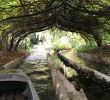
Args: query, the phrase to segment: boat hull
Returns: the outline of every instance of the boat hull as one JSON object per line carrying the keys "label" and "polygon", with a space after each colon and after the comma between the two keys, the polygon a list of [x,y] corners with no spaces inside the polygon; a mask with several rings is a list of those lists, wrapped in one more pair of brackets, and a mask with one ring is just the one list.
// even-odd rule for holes
{"label": "boat hull", "polygon": [[17,70],[17,73],[11,74],[13,73],[4,74],[0,74],[0,100],[40,100],[37,93],[36,92],[36,91],[31,81],[27,76],[22,70]]}

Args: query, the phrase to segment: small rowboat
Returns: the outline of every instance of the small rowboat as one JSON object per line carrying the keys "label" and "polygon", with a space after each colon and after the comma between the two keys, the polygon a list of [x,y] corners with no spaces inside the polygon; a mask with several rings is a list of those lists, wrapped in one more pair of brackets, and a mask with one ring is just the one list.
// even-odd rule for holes
{"label": "small rowboat", "polygon": [[25,74],[22,70],[17,70],[16,72],[18,73],[6,73],[0,74],[0,100],[40,100],[32,83],[30,80]]}

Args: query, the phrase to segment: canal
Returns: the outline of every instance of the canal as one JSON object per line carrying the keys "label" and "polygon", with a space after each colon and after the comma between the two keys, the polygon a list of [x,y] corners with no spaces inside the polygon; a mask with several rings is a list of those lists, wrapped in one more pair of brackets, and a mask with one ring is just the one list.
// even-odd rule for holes
{"label": "canal", "polygon": [[[106,90],[106,88],[103,88],[98,84],[94,82],[90,79],[87,79],[82,76],[80,76],[75,80],[79,87],[83,88],[85,92],[88,99],[89,100],[110,100],[110,91]],[[98,63],[84,59],[77,56],[74,51],[67,51],[63,53],[63,57],[64,56],[69,59],[73,61],[78,64],[81,64],[86,65],[86,66],[96,70],[109,76],[110,76],[110,66]]]}
{"label": "canal", "polygon": [[100,72],[109,76],[110,76],[110,65],[106,65],[101,63],[98,63],[93,61],[87,60],[78,56],[77,55],[74,51],[70,50],[72,51],[64,52],[63,54],[64,56],[78,64],[82,64],[86,65],[86,66],[96,70]]}
{"label": "canal", "polygon": [[50,71],[48,67],[47,56],[47,52],[43,46],[39,46],[36,48],[31,50],[31,52],[29,56],[25,59],[24,63],[19,66],[19,69],[22,69],[28,76],[32,82],[39,96],[40,100],[56,100],[56,97],[54,89],[53,84],[51,77]]}

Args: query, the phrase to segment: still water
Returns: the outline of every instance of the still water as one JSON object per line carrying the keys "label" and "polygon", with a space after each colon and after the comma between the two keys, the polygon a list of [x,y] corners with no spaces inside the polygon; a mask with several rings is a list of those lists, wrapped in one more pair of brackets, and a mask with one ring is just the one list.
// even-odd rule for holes
{"label": "still water", "polygon": [[[76,81],[79,86],[83,88],[85,92],[88,99],[89,100],[110,100],[110,91],[108,91],[104,88],[103,88],[98,84],[89,79],[86,79],[82,77],[79,77],[78,80],[79,80],[78,82]],[[86,65],[86,66],[94,69],[109,76],[110,76],[110,66],[98,63],[84,59],[77,56],[74,51],[69,51],[62,54],[64,55],[64,56],[69,59],[73,61],[78,64],[82,64]]]}
{"label": "still water", "polygon": [[86,66],[94,69],[100,72],[109,76],[110,76],[110,65],[106,65],[104,64],[91,61],[87,60],[77,56],[74,51],[70,50],[72,51],[70,51],[63,53],[63,55],[76,63],[81,64],[87,65]]}

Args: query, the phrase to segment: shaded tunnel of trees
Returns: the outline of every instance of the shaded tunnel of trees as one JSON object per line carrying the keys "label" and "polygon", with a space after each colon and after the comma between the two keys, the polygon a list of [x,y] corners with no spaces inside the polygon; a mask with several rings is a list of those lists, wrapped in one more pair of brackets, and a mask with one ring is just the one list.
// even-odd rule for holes
{"label": "shaded tunnel of trees", "polygon": [[96,42],[98,47],[99,47],[103,44],[102,39],[103,41],[103,36],[110,33],[110,0],[0,0],[0,47],[1,49],[12,50],[17,50],[18,47],[21,41],[30,34],[35,32],[39,32],[45,30],[55,27],[62,30],[73,32],[77,32],[86,40],[88,40],[93,37]]}

